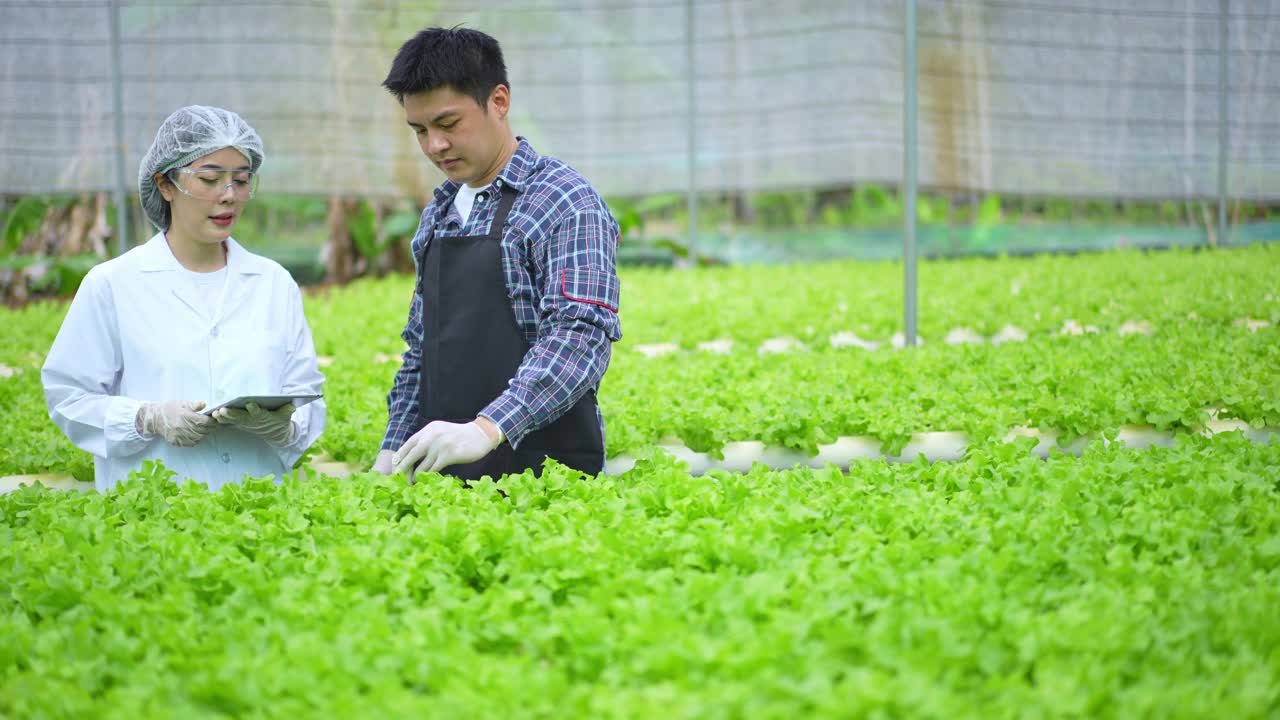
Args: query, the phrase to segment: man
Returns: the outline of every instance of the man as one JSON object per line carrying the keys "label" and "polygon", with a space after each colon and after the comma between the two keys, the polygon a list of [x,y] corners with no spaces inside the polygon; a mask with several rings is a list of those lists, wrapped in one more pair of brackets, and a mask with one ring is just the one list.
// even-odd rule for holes
{"label": "man", "polygon": [[620,229],[602,199],[583,177],[559,160],[539,155],[525,138],[514,135],[507,121],[512,102],[502,52],[496,39],[476,30],[430,28],[403,44],[383,85],[398,98],[422,151],[447,177],[424,212],[411,246],[417,266],[417,281],[403,338],[409,346],[388,397],[389,423],[374,469],[384,473],[444,471],[466,480],[541,468],[546,456],[591,475],[602,471],[604,460],[604,427],[595,396],[611,357],[611,343],[621,339],[615,251]]}

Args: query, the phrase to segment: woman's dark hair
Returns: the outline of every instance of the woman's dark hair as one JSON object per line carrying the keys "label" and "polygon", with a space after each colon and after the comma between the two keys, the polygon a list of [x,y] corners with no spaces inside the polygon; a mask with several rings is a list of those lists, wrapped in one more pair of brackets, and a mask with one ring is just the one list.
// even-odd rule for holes
{"label": "woman's dark hair", "polygon": [[494,87],[501,85],[509,86],[502,51],[496,39],[480,31],[463,28],[443,28],[435,27],[421,31],[399,48],[390,71],[382,84],[402,102],[405,96],[447,87],[471,97],[487,112],[488,99]]}

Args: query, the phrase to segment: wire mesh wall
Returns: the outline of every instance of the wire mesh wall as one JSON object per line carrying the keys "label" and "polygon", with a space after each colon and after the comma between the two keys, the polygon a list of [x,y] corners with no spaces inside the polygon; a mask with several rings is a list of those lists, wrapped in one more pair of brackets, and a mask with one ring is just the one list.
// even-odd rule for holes
{"label": "wire mesh wall", "polygon": [[[114,113],[122,111],[126,177],[132,184],[138,163],[161,119],[180,105],[199,103],[234,108],[259,129],[269,148],[263,187],[299,194],[422,198],[439,178],[417,152],[393,98],[378,86],[399,44],[425,26],[465,24],[496,35],[506,51],[514,99],[514,130],[574,165],[608,194],[626,195],[687,190],[693,160],[700,190],[769,190],[902,181],[903,3],[897,0],[769,2],[762,0],[532,0],[404,2],[393,0],[230,0],[210,4],[172,0],[0,0],[0,193],[82,192],[114,188]],[[1208,198],[1218,190],[1219,0],[919,0],[919,176],[921,185],[942,189],[1089,197]],[[1280,9],[1267,0],[1231,0],[1228,18],[1229,187],[1234,198],[1280,198]],[[115,80],[121,82],[122,109],[112,102]],[[118,13],[119,35],[111,33],[111,13]]]}

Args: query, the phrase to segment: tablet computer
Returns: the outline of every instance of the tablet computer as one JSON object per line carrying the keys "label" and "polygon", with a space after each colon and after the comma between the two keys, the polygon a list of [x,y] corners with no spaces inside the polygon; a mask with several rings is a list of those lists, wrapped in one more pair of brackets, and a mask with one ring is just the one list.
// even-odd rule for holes
{"label": "tablet computer", "polygon": [[315,393],[315,395],[251,395],[241,396],[204,409],[199,412],[205,415],[210,415],[219,409],[228,407],[232,408],[243,409],[250,403],[255,403],[265,410],[272,411],[291,403],[299,407],[318,399],[322,396]]}

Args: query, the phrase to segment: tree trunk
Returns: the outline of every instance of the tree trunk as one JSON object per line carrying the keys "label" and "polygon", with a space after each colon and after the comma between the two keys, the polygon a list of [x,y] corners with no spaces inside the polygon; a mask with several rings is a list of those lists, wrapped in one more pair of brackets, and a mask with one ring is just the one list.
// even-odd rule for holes
{"label": "tree trunk", "polygon": [[327,221],[329,229],[329,239],[326,251],[326,283],[344,284],[352,277],[354,249],[346,219],[347,204],[339,197],[332,197],[329,201],[329,209]]}

